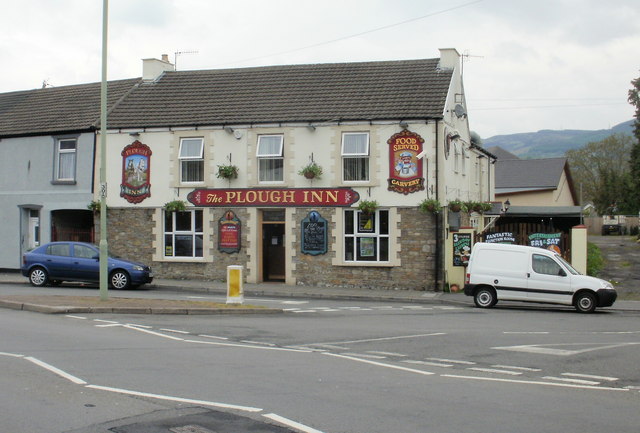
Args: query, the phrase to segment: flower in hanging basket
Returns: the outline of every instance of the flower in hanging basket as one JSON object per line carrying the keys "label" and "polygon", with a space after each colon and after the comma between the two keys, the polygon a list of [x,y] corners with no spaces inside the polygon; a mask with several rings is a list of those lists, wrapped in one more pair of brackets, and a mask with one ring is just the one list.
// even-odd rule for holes
{"label": "flower in hanging basket", "polygon": [[364,200],[359,203],[358,208],[362,213],[367,214],[374,214],[378,207],[379,206],[377,201],[373,200]]}
{"label": "flower in hanging basket", "polygon": [[93,200],[87,206],[87,208],[95,213],[99,213],[101,208],[101,203],[102,202]]}
{"label": "flower in hanging basket", "polygon": [[425,199],[420,202],[418,206],[420,211],[421,211],[425,213],[434,213],[434,214],[438,213],[441,207],[441,206],[440,202],[436,199]]}
{"label": "flower in hanging basket", "polygon": [[315,178],[320,179],[323,172],[322,167],[315,162],[311,162],[299,170],[298,173],[308,179],[313,179]]}
{"label": "flower in hanging basket", "polygon": [[165,211],[170,212],[177,212],[186,210],[186,204],[184,201],[178,200],[175,200],[165,203],[164,207]]}
{"label": "flower in hanging basket", "polygon": [[233,179],[237,178],[239,169],[237,166],[233,165],[218,165],[218,172],[216,176],[219,178],[228,179]]}
{"label": "flower in hanging basket", "polygon": [[462,208],[463,203],[460,200],[456,199],[457,200],[453,200],[448,203],[449,210],[453,212],[459,212]]}

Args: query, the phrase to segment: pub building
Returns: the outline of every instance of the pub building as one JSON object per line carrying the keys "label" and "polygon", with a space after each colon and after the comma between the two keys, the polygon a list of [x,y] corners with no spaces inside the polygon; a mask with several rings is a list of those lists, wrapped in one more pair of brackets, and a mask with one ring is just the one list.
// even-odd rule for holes
{"label": "pub building", "polygon": [[[246,283],[280,281],[289,284],[391,289],[440,290],[447,282],[454,265],[453,247],[456,219],[446,206],[452,200],[488,202],[493,200],[492,155],[471,142],[458,52],[454,49],[441,49],[439,58],[414,60],[279,66],[176,72],[168,60],[144,59],[142,80],[108,115],[106,166],[107,170],[108,240],[111,252],[150,264],[158,278],[225,280],[227,265],[243,265]],[[419,204],[427,199],[436,199],[442,204],[437,213],[419,211]],[[96,160],[96,178],[101,163]]]}

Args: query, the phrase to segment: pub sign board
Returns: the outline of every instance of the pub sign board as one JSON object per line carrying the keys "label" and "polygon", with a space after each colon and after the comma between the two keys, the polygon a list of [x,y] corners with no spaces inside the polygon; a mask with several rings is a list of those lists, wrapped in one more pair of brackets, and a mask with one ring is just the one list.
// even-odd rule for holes
{"label": "pub sign board", "polygon": [[122,158],[122,179],[120,196],[126,199],[128,202],[136,204],[141,202],[146,198],[151,196],[150,170],[152,150],[146,145],[137,140],[125,147],[121,152]]}
{"label": "pub sign board", "polygon": [[471,233],[453,233],[453,266],[466,266],[468,263],[470,257],[472,244],[471,243]]}
{"label": "pub sign board", "polygon": [[542,248],[550,250],[562,255],[561,245],[562,233],[533,233],[528,236],[528,242],[530,246]]}
{"label": "pub sign board", "polygon": [[302,220],[302,244],[301,249],[302,253],[312,255],[326,254],[327,250],[327,220],[322,217],[316,210],[309,212],[308,216]]}
{"label": "pub sign board", "polygon": [[424,139],[419,135],[406,129],[401,132],[393,135],[387,142],[389,146],[389,169],[388,190],[398,192],[406,195],[418,191],[424,190],[425,179],[422,175],[423,171],[423,158],[416,157],[423,151]]}
{"label": "pub sign board", "polygon": [[225,253],[236,253],[240,251],[241,247],[241,222],[232,210],[228,210],[218,222],[218,250]]}
{"label": "pub sign board", "polygon": [[196,206],[203,207],[250,207],[254,206],[265,207],[343,207],[350,206],[359,200],[359,194],[351,188],[341,187],[337,188],[258,188],[236,189],[196,189],[188,194],[187,200]]}

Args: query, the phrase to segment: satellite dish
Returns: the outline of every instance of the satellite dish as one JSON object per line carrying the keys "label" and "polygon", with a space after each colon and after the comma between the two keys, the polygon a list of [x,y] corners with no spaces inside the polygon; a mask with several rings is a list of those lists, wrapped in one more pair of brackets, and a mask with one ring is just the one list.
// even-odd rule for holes
{"label": "satellite dish", "polygon": [[243,132],[240,130],[234,130],[233,134],[236,139],[240,139],[243,135]]}
{"label": "satellite dish", "polygon": [[456,104],[454,108],[454,112],[455,114],[458,118],[465,117],[466,117],[466,112],[464,108],[461,104]]}

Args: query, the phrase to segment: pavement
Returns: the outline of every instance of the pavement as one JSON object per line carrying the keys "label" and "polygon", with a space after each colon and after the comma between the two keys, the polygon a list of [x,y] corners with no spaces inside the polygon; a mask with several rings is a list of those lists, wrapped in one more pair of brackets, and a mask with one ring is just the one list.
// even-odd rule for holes
{"label": "pavement", "polygon": [[[267,308],[246,304],[225,304],[203,301],[191,301],[170,299],[166,296],[169,292],[202,293],[226,296],[227,292],[226,282],[214,281],[156,278],[153,283],[141,287],[158,295],[153,298],[127,297],[135,291],[109,291],[109,299],[101,301],[97,292],[92,296],[40,295],[0,295],[0,307],[46,313],[111,313],[134,314],[257,314],[283,313],[281,309]],[[341,287],[327,287],[296,285],[288,285],[281,283],[266,282],[257,284],[243,283],[243,297],[268,297],[374,301],[473,306],[473,298],[460,293],[406,290],[390,290],[360,289]],[[29,286],[28,280],[18,272],[0,272],[0,284],[13,284]],[[619,300],[606,310],[640,311],[640,301]]]}

